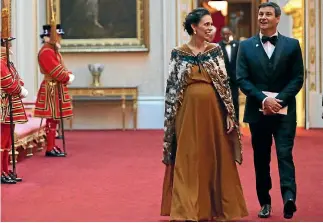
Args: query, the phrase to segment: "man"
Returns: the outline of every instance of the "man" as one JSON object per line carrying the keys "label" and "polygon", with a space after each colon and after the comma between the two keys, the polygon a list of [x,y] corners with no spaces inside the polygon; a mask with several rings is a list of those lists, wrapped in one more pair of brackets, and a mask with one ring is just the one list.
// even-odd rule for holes
{"label": "man", "polygon": [[260,30],[259,34],[251,38],[240,43],[237,61],[237,80],[242,91],[247,97],[244,117],[244,121],[248,123],[250,128],[254,153],[254,162],[256,177],[256,186],[259,203],[262,207],[258,215],[260,218],[266,218],[270,216],[271,210],[271,198],[269,192],[272,187],[270,172],[270,164],[272,140],[272,136],[274,137],[277,153],[281,192],[284,204],[284,208],[283,213],[285,218],[292,218],[296,208],[296,193],[295,170],[292,153],[296,129],[296,95],[302,87],[304,74],[302,54],[299,42],[294,39],[286,37],[277,32],[277,26],[280,20],[281,10],[277,4],[272,2],[268,2],[260,4],[258,14],[258,21]]}
{"label": "man", "polygon": [[[44,25],[43,26],[43,32],[44,33],[40,34],[40,38],[42,39],[42,43],[44,44],[49,42],[50,40],[50,34],[51,26],[48,24]],[[62,139],[62,137],[59,132],[60,126],[58,123],[55,137],[57,139]],[[59,27],[61,26],[57,25],[57,29],[61,28]],[[59,30],[61,30],[60,32],[62,33],[62,29]]]}
{"label": "man", "polygon": [[[11,149],[11,144],[12,142],[11,137],[10,116],[9,97],[13,98],[12,99],[12,108],[13,124],[21,123],[25,123],[28,121],[23,104],[21,99],[27,97],[28,91],[24,88],[24,84],[13,64],[11,61],[8,68],[8,56],[6,53],[6,45],[5,41],[11,41],[15,38],[1,38],[1,87],[0,89],[1,93],[1,157],[1,184],[14,184],[18,182],[22,181],[13,171],[9,170],[9,152]],[[8,46],[11,47],[11,42],[8,42]],[[6,25],[2,24],[2,28]],[[3,30],[1,33],[4,34]]]}
{"label": "man", "polygon": [[230,80],[229,82],[232,93],[233,102],[235,110],[237,120],[239,121],[239,90],[238,85],[236,81],[236,64],[237,54],[239,46],[239,42],[234,40],[233,39],[233,35],[231,29],[228,27],[223,27],[221,30],[221,36],[222,40],[219,43],[222,49],[224,57],[225,64],[228,76],[229,76]]}
{"label": "man", "polygon": [[[35,107],[34,116],[37,117],[46,118],[46,129],[47,147],[45,156],[52,157],[65,157],[66,155],[55,143],[56,131],[60,118],[69,118],[73,115],[71,99],[68,93],[67,84],[70,84],[75,78],[73,74],[65,68],[61,54],[58,51],[60,47],[60,43],[61,37],[64,33],[60,24],[58,24],[52,27],[44,26],[44,32],[41,36],[44,40],[44,44],[40,50],[38,55],[38,59],[40,70],[44,75],[44,79],[39,89]],[[61,115],[60,106],[62,106],[62,113]]]}

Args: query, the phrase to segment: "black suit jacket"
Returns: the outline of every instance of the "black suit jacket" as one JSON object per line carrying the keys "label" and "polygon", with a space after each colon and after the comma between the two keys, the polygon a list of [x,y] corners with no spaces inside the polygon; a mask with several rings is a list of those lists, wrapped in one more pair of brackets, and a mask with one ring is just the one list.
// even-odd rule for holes
{"label": "black suit jacket", "polygon": [[219,46],[220,45],[223,52],[227,73],[230,79],[230,86],[234,88],[238,89],[238,85],[236,81],[236,65],[237,55],[239,47],[239,42],[234,40],[230,42],[231,48],[231,61],[229,61],[228,55],[225,47],[226,45],[223,40],[219,42]]}
{"label": "black suit jacket", "polygon": [[250,38],[240,43],[237,59],[237,81],[242,92],[247,96],[244,118],[244,122],[250,123],[257,122],[262,115],[262,114],[259,110],[262,106],[262,102],[266,96],[262,91],[268,91],[280,93],[276,98],[281,99],[283,106],[288,106],[288,114],[284,117],[296,123],[296,99],[295,97],[302,87],[303,83],[304,71],[302,55],[301,49],[298,40],[284,36],[279,33],[274,53],[275,55],[271,72],[268,70],[266,54],[264,49],[261,43],[259,35]]}

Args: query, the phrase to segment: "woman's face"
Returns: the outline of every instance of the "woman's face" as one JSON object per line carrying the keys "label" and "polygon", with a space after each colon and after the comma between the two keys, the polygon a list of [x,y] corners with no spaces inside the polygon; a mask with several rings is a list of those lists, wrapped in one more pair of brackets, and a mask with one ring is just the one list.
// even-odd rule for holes
{"label": "woman's face", "polygon": [[202,17],[200,21],[197,25],[193,24],[192,25],[193,31],[195,31],[193,34],[196,38],[206,40],[204,41],[209,41],[213,40],[214,35],[213,34],[214,28],[212,19],[210,15],[206,15]]}

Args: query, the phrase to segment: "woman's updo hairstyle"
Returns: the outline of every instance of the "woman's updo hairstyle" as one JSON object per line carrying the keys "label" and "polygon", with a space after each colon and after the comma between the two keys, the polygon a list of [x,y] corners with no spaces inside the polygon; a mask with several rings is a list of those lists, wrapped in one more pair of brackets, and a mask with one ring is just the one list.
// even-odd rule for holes
{"label": "woman's updo hairstyle", "polygon": [[183,24],[184,28],[189,35],[191,35],[195,32],[194,31],[191,26],[193,24],[197,25],[200,21],[205,15],[210,15],[210,13],[207,9],[203,8],[196,8],[187,15]]}

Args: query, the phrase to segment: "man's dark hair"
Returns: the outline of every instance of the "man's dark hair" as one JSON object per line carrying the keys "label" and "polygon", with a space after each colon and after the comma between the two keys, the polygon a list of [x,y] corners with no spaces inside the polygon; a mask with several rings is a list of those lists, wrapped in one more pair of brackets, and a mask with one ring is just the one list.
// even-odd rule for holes
{"label": "man's dark hair", "polygon": [[231,31],[232,33],[232,30],[230,26],[223,26],[221,29],[221,34],[222,34],[224,29],[227,29]]}
{"label": "man's dark hair", "polygon": [[184,28],[189,35],[192,35],[194,31],[193,30],[191,26],[193,24],[197,25],[200,21],[205,15],[210,15],[210,13],[207,9],[203,8],[196,8],[187,15],[183,24]]}
{"label": "man's dark hair", "polygon": [[258,7],[258,9],[267,7],[271,7],[274,8],[275,13],[275,17],[277,17],[281,16],[281,9],[278,4],[277,4],[273,2],[267,2],[260,4]]}

